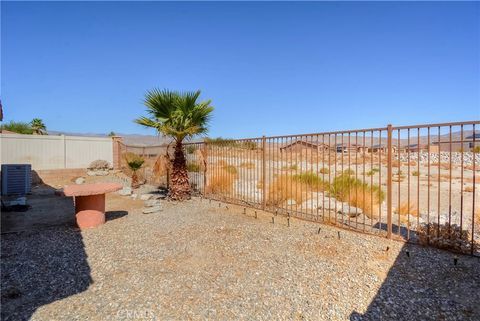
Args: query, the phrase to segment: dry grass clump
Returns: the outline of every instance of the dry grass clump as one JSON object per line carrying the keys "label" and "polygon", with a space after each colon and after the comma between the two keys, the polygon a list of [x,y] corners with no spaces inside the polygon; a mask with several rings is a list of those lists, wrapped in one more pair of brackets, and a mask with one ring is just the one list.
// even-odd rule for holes
{"label": "dry grass clump", "polygon": [[472,186],[468,186],[464,188],[464,192],[473,192],[474,190]]}
{"label": "dry grass clump", "polygon": [[409,217],[414,216],[414,217],[418,217],[418,210],[412,205],[408,206],[408,202],[402,202],[399,207],[395,209],[394,213],[399,214],[400,220],[402,223],[406,223],[409,221]]}
{"label": "dry grass clump", "polygon": [[209,173],[207,176],[207,180],[206,193],[215,194],[230,194],[233,189],[233,184],[235,180],[236,175],[229,172],[223,169],[220,169],[214,173],[216,174]]}
{"label": "dry grass clump", "polygon": [[256,163],[250,162],[245,162],[241,163],[239,167],[241,168],[250,169],[254,169],[256,167],[255,164]]}
{"label": "dry grass clump", "polygon": [[338,200],[347,202],[353,206],[361,208],[367,216],[372,217],[378,216],[378,209],[384,198],[384,193],[378,185],[370,185],[350,175],[343,174],[336,177],[330,187],[330,194],[334,196]]}
{"label": "dry grass clump", "polygon": [[474,169],[473,163],[472,165],[465,165],[464,168],[465,169],[473,171],[475,168],[475,171],[480,171],[480,166],[476,165]]}
{"label": "dry grass clump", "polygon": [[364,174],[368,175],[366,176],[371,176],[380,171],[379,168],[373,168]]}
{"label": "dry grass clump", "polygon": [[399,170],[394,174],[392,176],[392,182],[402,182],[405,178],[405,176],[401,170]]}
{"label": "dry grass clump", "polygon": [[293,175],[280,175],[268,186],[267,205],[274,206],[279,206],[288,200],[293,200],[298,204],[308,199],[309,194],[314,191],[322,191],[328,189],[328,183],[325,183],[317,174],[310,172]]}
{"label": "dry grass clump", "polygon": [[401,162],[398,160],[392,160],[392,167],[399,167],[401,166]]}
{"label": "dry grass clump", "polygon": [[450,163],[440,162],[441,163],[436,162],[434,163],[432,163],[431,166],[438,167],[442,168],[440,169],[449,170],[450,168]]}
{"label": "dry grass clump", "polygon": [[219,194],[230,194],[233,189],[233,184],[238,174],[238,171],[236,167],[232,165],[229,165],[225,160],[219,160],[210,170],[207,175],[207,180],[206,193]]}
{"label": "dry grass clump", "polygon": [[417,164],[417,162],[412,160],[413,161],[406,162],[402,162],[402,165],[405,166],[416,166]]}
{"label": "dry grass clump", "polygon": [[480,207],[477,207],[475,211],[474,226],[474,231],[475,233],[480,235]]}
{"label": "dry grass clump", "polygon": [[323,167],[318,171],[322,174],[328,174],[330,173],[330,169],[326,167]]}

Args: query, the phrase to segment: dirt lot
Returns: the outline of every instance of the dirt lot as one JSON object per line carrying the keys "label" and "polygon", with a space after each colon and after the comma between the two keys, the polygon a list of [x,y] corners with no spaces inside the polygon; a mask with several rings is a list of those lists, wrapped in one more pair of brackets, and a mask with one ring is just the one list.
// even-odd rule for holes
{"label": "dirt lot", "polygon": [[278,216],[272,225],[272,215],[259,211],[257,220],[252,209],[243,214],[243,208],[196,199],[180,204],[164,202],[162,211],[155,214],[141,214],[142,202],[112,194],[107,198],[108,222],[100,228],[82,231],[72,227],[53,227],[32,231],[2,235],[2,320],[174,320],[468,320],[478,320],[480,316],[480,259],[467,256],[458,256],[458,264],[454,265],[454,255],[440,250],[415,246],[293,219],[289,228],[285,218]]}

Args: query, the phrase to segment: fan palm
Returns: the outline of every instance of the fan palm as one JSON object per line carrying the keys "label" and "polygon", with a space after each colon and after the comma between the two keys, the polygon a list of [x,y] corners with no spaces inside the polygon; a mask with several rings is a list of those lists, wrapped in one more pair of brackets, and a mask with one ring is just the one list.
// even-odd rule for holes
{"label": "fan palm", "polygon": [[189,92],[182,92],[154,89],[146,93],[144,103],[147,108],[147,112],[148,116],[143,116],[135,120],[136,123],[148,127],[155,128],[159,133],[173,138],[175,145],[174,158],[172,164],[172,171],[169,195],[172,199],[181,200],[189,198],[191,193],[185,157],[183,149],[183,141],[194,136],[204,134],[208,131],[208,125],[213,108],[210,104],[210,100],[198,102],[201,91]]}
{"label": "fan palm", "polygon": [[30,123],[30,126],[33,131],[34,135],[35,134],[43,135],[46,131],[46,127],[42,120],[38,118],[34,118]]}

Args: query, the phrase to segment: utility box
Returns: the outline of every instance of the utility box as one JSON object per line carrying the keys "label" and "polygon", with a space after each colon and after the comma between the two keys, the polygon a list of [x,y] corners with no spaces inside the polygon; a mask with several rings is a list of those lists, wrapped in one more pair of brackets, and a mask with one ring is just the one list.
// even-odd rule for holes
{"label": "utility box", "polygon": [[31,164],[1,164],[1,195],[25,195],[31,192]]}

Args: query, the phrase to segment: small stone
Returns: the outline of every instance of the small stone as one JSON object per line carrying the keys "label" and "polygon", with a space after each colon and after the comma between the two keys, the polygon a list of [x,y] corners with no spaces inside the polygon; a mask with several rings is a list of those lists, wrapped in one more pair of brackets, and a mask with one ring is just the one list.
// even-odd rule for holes
{"label": "small stone", "polygon": [[136,194],[131,194],[131,198],[135,200],[136,200],[138,195]]}
{"label": "small stone", "polygon": [[145,205],[145,207],[152,207],[157,206],[161,204],[161,201],[157,199],[150,199],[152,200],[148,200],[144,203]]}
{"label": "small stone", "polygon": [[79,177],[75,179],[75,184],[80,185],[80,184],[84,184],[85,182],[85,178],[83,177]]}
{"label": "small stone", "polygon": [[119,194],[123,196],[127,196],[132,194],[132,190],[131,187],[124,186],[122,190],[118,191],[118,195]]}
{"label": "small stone", "polygon": [[158,212],[162,210],[161,206],[154,206],[152,207],[148,207],[143,209],[142,212],[144,214],[148,214]]}
{"label": "small stone", "polygon": [[145,201],[148,200],[152,198],[152,195],[150,194],[142,194],[140,197],[140,199]]}

